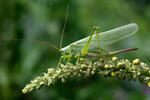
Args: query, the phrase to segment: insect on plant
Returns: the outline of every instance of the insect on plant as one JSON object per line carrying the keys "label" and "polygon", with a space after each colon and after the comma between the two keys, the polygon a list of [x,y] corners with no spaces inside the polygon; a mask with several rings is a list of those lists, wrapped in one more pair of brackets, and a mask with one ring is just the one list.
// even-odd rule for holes
{"label": "insect on plant", "polygon": [[[62,47],[62,42],[65,28],[68,15],[69,9],[69,7],[67,7],[67,9],[65,21],[62,33],[60,44],[60,48],[58,48],[51,44],[46,42],[44,43],[51,45],[49,46],[53,47],[61,52],[62,56],[61,56],[58,64],[57,67],[59,67],[61,63],[61,61],[66,59],[67,60],[66,63],[68,63],[71,59],[73,57],[77,58],[76,63],[77,64],[79,60],[80,56],[83,57],[87,56],[88,57],[94,57],[101,58],[113,56],[116,54],[124,52],[129,51],[137,50],[137,48],[132,48],[120,50],[112,52],[108,52],[104,49],[103,49],[104,47],[109,45],[113,43],[128,37],[132,35],[137,32],[138,28],[137,24],[133,23],[116,28],[105,32],[100,32],[99,30],[101,29],[97,26],[94,26],[91,32],[90,36],[87,37],[72,43],[67,46],[63,48]],[[44,41],[40,41],[38,42],[42,42]]]}
{"label": "insect on plant", "polygon": [[98,57],[100,58],[113,56],[113,55],[124,52],[129,51],[137,50],[137,48],[133,48],[120,50],[112,52],[108,52],[104,49],[103,49],[104,47],[109,45],[113,43],[123,39],[134,34],[138,29],[138,28],[137,24],[133,23],[130,24],[113,29],[105,32],[99,32],[99,27],[97,26],[93,27],[91,34],[87,37],[72,43],[69,45],[63,48],[60,48],[62,55],[58,64],[58,68],[60,66],[62,59],[67,59],[67,64],[71,59],[71,57],[76,57],[77,59],[76,63],[78,63],[79,58],[80,56],[85,57],[85,56],[92,57]]}
{"label": "insect on plant", "polygon": [[[137,50],[137,48],[131,48],[119,50],[111,52],[109,52],[105,49],[104,48],[118,41],[126,38],[132,35],[137,32],[138,28],[137,24],[133,23],[116,28],[105,32],[100,32],[100,28],[98,26],[94,26],[89,36],[82,39],[69,44],[69,45],[62,48],[62,43],[64,32],[65,29],[67,16],[68,15],[66,12],[66,17],[64,25],[60,42],[60,48],[57,47],[47,42],[42,41],[32,40],[34,42],[40,42],[48,45],[58,50],[61,54],[61,55],[60,59],[56,68],[49,68],[47,73],[44,73],[43,77],[38,77],[29,84],[27,84],[25,88],[21,91],[25,94],[30,92],[34,89],[38,89],[42,86],[54,84],[56,81],[60,80],[64,83],[67,79],[78,76],[79,78],[83,73],[83,75],[88,76],[97,73],[103,76],[109,76],[113,77],[115,76],[119,78],[120,79],[126,79],[131,80],[131,79],[135,80],[138,79],[142,82],[144,82],[140,80],[146,80],[145,83],[148,84],[150,83],[149,81],[150,79],[145,75],[150,75],[148,70],[136,70],[141,67],[138,66],[144,66],[143,68],[147,69],[147,64],[143,63],[139,61],[141,60],[137,59],[130,63],[127,59],[126,61],[123,59],[119,61],[113,60],[113,58],[117,60],[117,56],[112,58],[112,61],[109,65],[107,61],[111,61],[106,58],[108,58],[120,53],[130,51]],[[75,57],[75,64],[72,64],[71,60],[74,59]],[[95,61],[91,63],[87,64],[85,63],[93,61],[93,57]],[[63,62],[65,59],[65,64],[62,64],[62,60]],[[102,70],[101,67],[96,67],[98,66],[103,66]],[[120,67],[123,65],[124,63],[124,67]],[[119,69],[124,69],[124,71],[123,71]],[[143,74],[143,72],[149,74]],[[146,79],[142,76],[146,76]],[[128,71],[129,69],[133,71]],[[82,62],[81,60],[80,58],[82,58]],[[71,61],[71,64],[67,64],[70,63]],[[83,67],[80,66],[84,65],[83,66]],[[84,68],[84,70],[81,69]],[[100,63],[103,62],[105,63]]]}
{"label": "insect on plant", "polygon": [[[90,57],[101,58],[110,57],[115,55],[119,53],[130,51],[137,50],[137,48],[132,48],[120,50],[112,52],[107,52],[104,48],[104,47],[109,45],[113,43],[128,37],[132,35],[137,32],[138,28],[137,24],[133,23],[126,25],[104,32],[99,32],[99,27],[97,26],[93,27],[91,34],[87,37],[72,43],[67,46],[63,48],[61,48],[64,30],[63,28],[63,30],[61,39],[60,48],[60,49],[51,44],[47,42],[35,40],[30,40],[28,41],[34,42],[38,42],[46,44],[56,49],[61,52],[62,56],[61,56],[58,64],[57,67],[59,67],[62,61],[63,60],[67,60],[66,63],[70,62],[71,58],[73,57],[77,58],[76,63],[77,64],[79,60],[80,57]],[[13,39],[16,40],[23,40],[21,39]],[[64,25],[65,27],[66,22],[66,20]]]}

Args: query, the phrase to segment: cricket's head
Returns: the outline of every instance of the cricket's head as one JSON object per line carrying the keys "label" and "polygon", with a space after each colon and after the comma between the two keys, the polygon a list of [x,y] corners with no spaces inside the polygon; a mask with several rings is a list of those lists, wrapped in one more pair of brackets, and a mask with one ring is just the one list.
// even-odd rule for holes
{"label": "cricket's head", "polygon": [[61,54],[64,55],[68,55],[72,52],[71,51],[70,45],[69,45],[65,47],[60,49]]}

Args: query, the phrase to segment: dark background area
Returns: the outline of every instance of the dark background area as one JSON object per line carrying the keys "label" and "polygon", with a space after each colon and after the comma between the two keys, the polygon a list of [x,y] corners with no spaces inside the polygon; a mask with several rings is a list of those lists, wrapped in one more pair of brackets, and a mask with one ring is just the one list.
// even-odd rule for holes
{"label": "dark background area", "polygon": [[87,80],[84,80],[80,82],[71,82],[64,84],[58,84],[54,86],[45,87],[38,91],[25,95],[21,93],[22,88],[37,76],[42,75],[41,73],[47,71],[47,68],[56,67],[58,62],[61,55],[59,52],[45,44],[35,43],[28,41],[14,41],[9,39],[22,39],[39,40],[48,42],[53,44],[59,46],[60,42],[61,34],[63,27],[66,13],[67,5],[69,5],[69,13],[64,36],[63,43],[63,47],[75,41],[85,37],[89,35],[91,30],[93,26],[97,25],[101,27],[102,31],[106,31],[117,27],[131,23],[137,23],[139,27],[138,32],[131,37],[114,44],[108,47],[108,50],[112,51],[127,48],[131,48],[136,47],[140,49],[137,51],[124,53],[117,56],[120,58],[127,58],[131,60],[138,58],[145,62],[149,64],[150,60],[150,1],[148,0],[0,0],[0,100],[67,100],[150,100],[150,90],[148,87],[144,86],[137,81],[135,82],[122,81],[115,79],[96,78]]}

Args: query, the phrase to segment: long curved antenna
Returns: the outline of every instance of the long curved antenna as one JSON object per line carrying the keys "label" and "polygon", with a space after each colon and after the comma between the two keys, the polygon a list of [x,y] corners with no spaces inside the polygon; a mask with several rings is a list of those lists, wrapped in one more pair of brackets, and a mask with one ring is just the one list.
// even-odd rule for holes
{"label": "long curved antenna", "polygon": [[61,50],[52,44],[48,42],[38,40],[34,40],[22,39],[5,39],[8,40],[21,40],[28,41],[32,42],[45,44],[49,46],[58,50],[59,51]]}
{"label": "long curved antenna", "polygon": [[65,29],[68,16],[69,10],[69,5],[67,5],[67,9],[66,14],[65,21],[62,32],[60,43],[60,50],[62,47],[62,45],[64,33]]}

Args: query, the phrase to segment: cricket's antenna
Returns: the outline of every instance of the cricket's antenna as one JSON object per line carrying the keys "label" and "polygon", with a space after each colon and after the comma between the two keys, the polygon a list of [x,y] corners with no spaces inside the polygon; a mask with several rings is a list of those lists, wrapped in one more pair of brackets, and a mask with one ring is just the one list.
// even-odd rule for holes
{"label": "cricket's antenna", "polygon": [[67,5],[67,9],[65,19],[65,21],[62,32],[60,43],[60,50],[62,47],[62,45],[64,33],[65,29],[68,16],[69,10],[69,5]]}
{"label": "cricket's antenna", "polygon": [[30,40],[26,39],[28,40],[24,39],[7,39],[10,40],[23,40],[33,42],[45,44],[49,46],[58,50],[59,52],[60,50],[60,49],[54,45],[48,42],[37,40]]}

